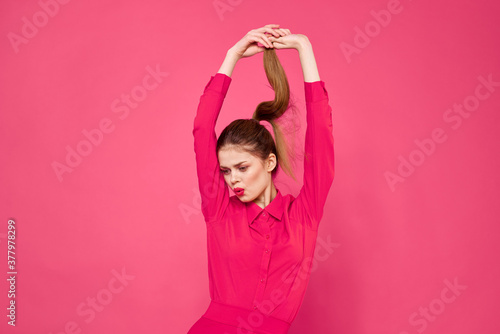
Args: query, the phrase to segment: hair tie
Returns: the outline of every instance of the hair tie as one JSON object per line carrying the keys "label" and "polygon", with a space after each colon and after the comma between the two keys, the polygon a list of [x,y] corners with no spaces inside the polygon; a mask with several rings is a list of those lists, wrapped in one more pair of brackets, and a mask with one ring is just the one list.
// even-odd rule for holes
{"label": "hair tie", "polygon": [[265,120],[260,120],[259,123],[260,124],[264,126],[270,133],[274,141],[275,141],[275,137],[274,130],[272,125],[269,121]]}

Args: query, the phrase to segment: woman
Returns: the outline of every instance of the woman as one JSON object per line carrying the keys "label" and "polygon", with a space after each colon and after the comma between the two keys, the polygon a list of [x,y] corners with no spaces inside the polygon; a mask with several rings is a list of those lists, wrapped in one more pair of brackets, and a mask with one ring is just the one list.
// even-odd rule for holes
{"label": "woman", "polygon": [[[193,130],[199,186],[202,200],[202,210],[207,226],[209,281],[211,302],[206,312],[191,328],[187,334],[209,333],[228,334],[245,333],[280,334],[287,332],[301,305],[309,279],[317,235],[318,224],[323,214],[323,208],[334,177],[334,157],[331,108],[324,82],[320,80],[311,44],[305,35],[294,34],[276,24],[270,24],[249,32],[229,50],[219,70],[208,82],[200,99]],[[287,79],[276,54],[276,49],[296,49],[303,69],[307,116],[303,185],[297,198],[289,194],[283,195],[273,184],[279,164],[292,178],[287,147],[277,119],[289,108],[289,88]],[[238,60],[255,55],[264,51],[264,65],[267,77],[275,93],[275,100],[260,103],[251,119],[237,119],[227,126],[217,139],[215,133],[215,124],[231,81],[231,74]],[[274,136],[266,129],[264,120],[270,122]],[[236,196],[230,196],[228,186],[235,192]]]}

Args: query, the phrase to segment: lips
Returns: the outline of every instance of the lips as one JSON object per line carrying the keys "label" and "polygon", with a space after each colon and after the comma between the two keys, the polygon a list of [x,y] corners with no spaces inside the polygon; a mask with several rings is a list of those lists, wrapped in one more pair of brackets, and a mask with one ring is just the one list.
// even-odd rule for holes
{"label": "lips", "polygon": [[234,188],[233,190],[237,196],[242,196],[244,193],[244,189],[242,188]]}

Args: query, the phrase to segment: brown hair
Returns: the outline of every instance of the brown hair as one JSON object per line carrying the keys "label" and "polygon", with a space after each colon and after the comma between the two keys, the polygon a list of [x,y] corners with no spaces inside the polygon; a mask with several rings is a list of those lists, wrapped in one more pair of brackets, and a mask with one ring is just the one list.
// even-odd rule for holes
{"label": "brown hair", "polygon": [[[219,150],[226,146],[235,146],[248,152],[259,158],[263,161],[268,158],[270,153],[275,153],[277,160],[277,166],[272,172],[272,178],[275,178],[279,165],[290,176],[296,181],[291,162],[292,162],[294,155],[293,149],[288,145],[283,132],[282,127],[277,121],[292,105],[290,102],[290,91],[287,77],[274,48],[269,48],[264,50],[263,57],[264,68],[268,80],[275,93],[275,97],[273,101],[266,101],[259,103],[251,119],[236,119],[223,129],[217,141],[216,152],[218,157]],[[273,129],[276,141],[276,144],[271,134],[263,125],[258,122],[264,120],[272,124]]]}

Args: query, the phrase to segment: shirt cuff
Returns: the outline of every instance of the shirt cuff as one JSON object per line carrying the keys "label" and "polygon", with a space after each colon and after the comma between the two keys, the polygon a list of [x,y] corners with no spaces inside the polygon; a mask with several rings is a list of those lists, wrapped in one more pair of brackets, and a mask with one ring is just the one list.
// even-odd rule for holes
{"label": "shirt cuff", "polygon": [[225,74],[216,72],[216,74],[212,76],[207,84],[204,89],[204,93],[210,90],[221,94],[225,97],[227,93],[230,84],[232,80],[233,79]]}
{"label": "shirt cuff", "polygon": [[306,99],[307,102],[315,102],[327,99],[329,99],[327,90],[326,90],[324,81],[316,81],[314,82],[304,82],[304,86]]}

